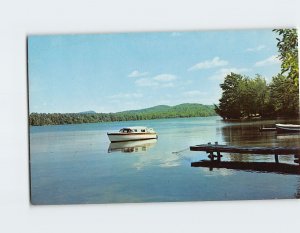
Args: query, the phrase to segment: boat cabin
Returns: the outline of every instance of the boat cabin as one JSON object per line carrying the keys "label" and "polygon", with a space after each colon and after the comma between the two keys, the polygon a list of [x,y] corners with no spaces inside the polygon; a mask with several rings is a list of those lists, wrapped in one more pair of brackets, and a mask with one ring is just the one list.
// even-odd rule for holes
{"label": "boat cabin", "polygon": [[116,132],[107,133],[108,136],[110,141],[113,142],[135,141],[137,140],[156,139],[157,139],[157,134],[154,130],[153,128],[149,128],[140,126],[135,126],[133,127],[125,127],[120,129],[119,132],[116,133]]}
{"label": "boat cabin", "polygon": [[142,127],[128,127],[120,129],[120,131],[118,132],[123,133],[154,133],[154,130],[152,128]]}

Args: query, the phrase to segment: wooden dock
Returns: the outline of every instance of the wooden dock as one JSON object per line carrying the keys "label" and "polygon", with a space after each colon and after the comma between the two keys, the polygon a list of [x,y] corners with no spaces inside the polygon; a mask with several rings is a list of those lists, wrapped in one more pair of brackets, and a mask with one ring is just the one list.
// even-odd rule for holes
{"label": "wooden dock", "polygon": [[260,133],[261,132],[268,131],[277,131],[277,129],[272,127],[263,127],[259,128]]}
{"label": "wooden dock", "polygon": [[295,159],[294,162],[299,164],[300,166],[300,147],[264,147],[242,146],[237,146],[219,145],[216,141],[215,144],[211,144],[211,143],[192,146],[190,148],[191,151],[204,151],[210,155],[208,156],[213,162],[216,157],[217,161],[221,161],[221,157],[222,157],[221,153],[233,153],[248,154],[257,155],[261,154],[266,155],[274,155],[275,157],[275,162],[278,163],[279,161],[278,155],[293,155]]}

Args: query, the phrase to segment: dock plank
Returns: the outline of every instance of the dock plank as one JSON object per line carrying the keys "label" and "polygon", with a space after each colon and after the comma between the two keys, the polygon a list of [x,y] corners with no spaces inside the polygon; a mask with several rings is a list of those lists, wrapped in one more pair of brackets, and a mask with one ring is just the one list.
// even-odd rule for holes
{"label": "dock plank", "polygon": [[263,147],[243,146],[234,146],[222,145],[204,144],[200,144],[202,145],[190,146],[190,150],[193,151],[204,151],[208,153],[215,152],[235,153],[252,154],[258,154],[289,155],[300,155],[300,147]]}
{"label": "dock plank", "polygon": [[259,129],[260,132],[269,131],[275,131],[278,129],[274,128],[266,128],[264,127]]}

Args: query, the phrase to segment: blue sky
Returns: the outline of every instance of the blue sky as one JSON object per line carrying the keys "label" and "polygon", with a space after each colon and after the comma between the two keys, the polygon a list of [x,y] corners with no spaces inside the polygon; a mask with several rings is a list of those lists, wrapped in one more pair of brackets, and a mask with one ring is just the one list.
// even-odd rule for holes
{"label": "blue sky", "polygon": [[227,73],[234,72],[254,77],[255,74],[260,74],[268,81],[280,71],[280,63],[277,57],[276,34],[270,29],[266,30],[247,30],[179,32],[139,33],[105,34],[28,36],[29,88],[29,112],[57,113],[78,112],[92,110],[99,112],[112,112],[150,107],[163,104],[170,105],[185,103],[217,104],[222,92],[218,84],[222,83]]}

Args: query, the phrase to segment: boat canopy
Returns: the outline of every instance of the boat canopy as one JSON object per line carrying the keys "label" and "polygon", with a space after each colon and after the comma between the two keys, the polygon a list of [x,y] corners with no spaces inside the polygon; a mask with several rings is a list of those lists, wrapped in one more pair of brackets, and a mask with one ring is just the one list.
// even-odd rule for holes
{"label": "boat canopy", "polygon": [[138,132],[153,132],[155,131],[151,128],[149,128],[141,126],[136,126],[134,127],[127,127],[120,129],[120,131],[118,132],[123,133],[133,133],[131,132],[135,133],[134,132],[140,133]]}

